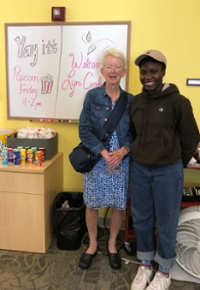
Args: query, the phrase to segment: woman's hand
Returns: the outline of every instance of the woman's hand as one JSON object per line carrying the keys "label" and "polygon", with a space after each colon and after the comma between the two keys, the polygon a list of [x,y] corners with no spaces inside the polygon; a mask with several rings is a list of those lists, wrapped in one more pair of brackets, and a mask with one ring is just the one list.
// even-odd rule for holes
{"label": "woman's hand", "polygon": [[128,154],[128,151],[126,147],[122,147],[119,149],[115,150],[111,152],[109,152],[105,149],[100,152],[101,155],[105,160],[108,166],[108,167],[112,168],[116,168],[121,162],[124,157],[124,156]]}

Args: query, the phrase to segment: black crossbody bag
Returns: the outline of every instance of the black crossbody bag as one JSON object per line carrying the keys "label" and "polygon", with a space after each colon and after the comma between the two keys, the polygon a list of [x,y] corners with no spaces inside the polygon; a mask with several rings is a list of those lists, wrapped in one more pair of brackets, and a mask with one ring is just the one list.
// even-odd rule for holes
{"label": "black crossbody bag", "polygon": [[[103,127],[96,129],[92,131],[103,145],[106,146],[108,145],[110,139],[112,134],[117,126],[125,110],[128,101],[127,94],[124,90],[119,99],[111,113],[108,119],[105,123]],[[97,164],[101,157],[101,155],[96,155],[93,153],[81,142],[72,151],[69,155],[69,160],[73,168],[78,172],[83,173],[91,171],[93,167]]]}

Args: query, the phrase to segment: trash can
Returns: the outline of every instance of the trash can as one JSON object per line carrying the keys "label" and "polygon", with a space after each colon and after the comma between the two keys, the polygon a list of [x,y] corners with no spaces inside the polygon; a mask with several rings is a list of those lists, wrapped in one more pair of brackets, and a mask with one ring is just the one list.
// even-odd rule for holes
{"label": "trash can", "polygon": [[53,208],[53,214],[54,224],[56,232],[57,238],[57,245],[60,250],[76,250],[80,248],[84,234],[88,231],[87,230],[85,219],[85,211],[86,207],[83,201],[83,192],[61,192],[57,194],[57,195],[54,201]]}

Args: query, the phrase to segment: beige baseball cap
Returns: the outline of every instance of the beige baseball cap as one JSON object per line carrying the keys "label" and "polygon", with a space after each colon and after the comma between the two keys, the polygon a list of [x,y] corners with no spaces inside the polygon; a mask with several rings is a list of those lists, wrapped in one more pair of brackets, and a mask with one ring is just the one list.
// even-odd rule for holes
{"label": "beige baseball cap", "polygon": [[167,65],[167,61],[166,58],[160,51],[156,50],[155,50],[150,49],[146,51],[142,54],[136,58],[135,63],[138,67],[140,63],[140,62],[147,57],[150,57],[156,60],[157,61],[164,63],[166,65]]}

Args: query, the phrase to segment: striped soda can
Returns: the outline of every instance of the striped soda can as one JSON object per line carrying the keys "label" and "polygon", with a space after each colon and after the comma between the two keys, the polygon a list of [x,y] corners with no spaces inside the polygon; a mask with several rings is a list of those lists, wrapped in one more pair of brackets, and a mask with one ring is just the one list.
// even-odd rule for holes
{"label": "striped soda can", "polygon": [[30,146],[25,146],[24,149],[26,149],[26,163],[28,161],[27,156],[27,150],[30,149]]}
{"label": "striped soda can", "polygon": [[31,147],[31,149],[33,149],[34,163],[36,162],[36,157],[37,147]]}

